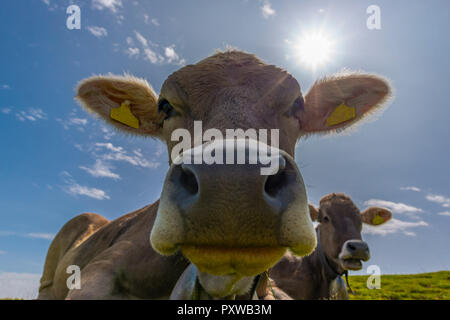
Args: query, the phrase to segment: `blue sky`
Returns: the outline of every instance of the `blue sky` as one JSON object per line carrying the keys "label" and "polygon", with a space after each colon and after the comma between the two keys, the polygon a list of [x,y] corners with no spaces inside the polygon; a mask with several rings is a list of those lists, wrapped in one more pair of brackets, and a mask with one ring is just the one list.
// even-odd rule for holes
{"label": "blue sky", "polygon": [[[285,68],[296,77],[305,93],[317,77],[347,68],[378,73],[389,78],[395,89],[395,98],[390,106],[377,120],[366,123],[350,134],[301,140],[296,150],[297,160],[308,188],[309,200],[316,205],[321,197],[331,192],[346,192],[362,210],[369,205],[381,204],[390,207],[396,219],[383,227],[366,228],[364,237],[371,247],[372,260],[364,266],[377,263],[383,273],[415,273],[450,269],[449,239],[450,229],[449,119],[448,92],[450,40],[446,33],[450,28],[449,1],[435,1],[429,5],[424,1],[267,1],[250,0],[210,1],[205,0],[177,1],[87,0],[81,1],[32,0],[28,1],[4,1],[0,6],[0,37],[2,45],[0,67],[0,145],[2,152],[0,164],[0,297],[4,287],[16,288],[15,295],[34,295],[29,284],[39,278],[50,241],[66,221],[81,212],[97,212],[112,220],[158,199],[168,164],[167,153],[162,143],[156,140],[122,136],[80,109],[74,100],[74,89],[78,81],[94,74],[127,72],[147,79],[157,92],[167,76],[184,64],[194,63],[229,44],[255,54],[265,61]],[[292,44],[302,34],[319,29],[333,39],[335,49],[330,61],[313,71],[296,59]],[[71,3],[81,7],[81,30],[68,30],[66,9]],[[381,8],[381,30],[368,30],[366,8],[374,3]]]}

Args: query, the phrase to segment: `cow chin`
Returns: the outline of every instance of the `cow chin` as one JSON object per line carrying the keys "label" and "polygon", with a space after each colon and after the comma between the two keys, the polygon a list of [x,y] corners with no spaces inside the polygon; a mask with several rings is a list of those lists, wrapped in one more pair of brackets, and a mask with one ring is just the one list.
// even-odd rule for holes
{"label": "cow chin", "polygon": [[254,276],[265,271],[274,265],[282,258],[286,251],[285,247],[259,247],[237,248],[206,246],[183,245],[181,248],[183,254],[187,258],[202,272],[219,276],[229,275],[246,276]]}
{"label": "cow chin", "polygon": [[[181,249],[182,254],[197,267],[199,271],[217,276],[234,275],[245,277],[258,275],[272,267],[281,259],[288,249],[297,256],[304,256],[310,254],[316,246],[316,239],[310,216],[296,210],[286,210],[282,215],[279,228],[268,229],[250,234],[239,241],[232,241],[232,235],[226,240],[221,239],[213,233],[201,240],[190,239],[185,235],[190,233],[185,230],[186,224],[182,219],[182,215],[171,203],[161,201],[155,224],[158,228],[154,227],[151,232],[150,241],[153,248],[159,253],[165,255],[171,255]],[[301,204],[295,203],[294,208],[302,208]],[[266,237],[261,239],[257,237],[262,235]]]}
{"label": "cow chin", "polygon": [[362,263],[360,259],[339,259],[339,263],[340,267],[344,270],[351,270],[355,271],[363,269],[362,268]]}

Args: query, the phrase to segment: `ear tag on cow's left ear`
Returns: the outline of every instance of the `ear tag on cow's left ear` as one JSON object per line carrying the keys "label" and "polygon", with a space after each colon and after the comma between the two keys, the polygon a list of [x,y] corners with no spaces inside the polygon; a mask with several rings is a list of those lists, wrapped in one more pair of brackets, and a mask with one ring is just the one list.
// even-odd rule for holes
{"label": "ear tag on cow's left ear", "polygon": [[331,115],[327,118],[326,123],[328,127],[336,125],[355,118],[355,109],[356,108],[347,106],[343,101],[339,106],[337,106]]}
{"label": "ear tag on cow's left ear", "polygon": [[372,224],[375,225],[379,225],[385,222],[385,220],[377,213],[373,219],[372,220]]}
{"label": "ear tag on cow's left ear", "polygon": [[110,112],[110,117],[113,119],[130,127],[138,129],[139,127],[139,122],[137,118],[131,113],[130,106],[130,102],[127,100],[123,102],[119,108],[112,108]]}

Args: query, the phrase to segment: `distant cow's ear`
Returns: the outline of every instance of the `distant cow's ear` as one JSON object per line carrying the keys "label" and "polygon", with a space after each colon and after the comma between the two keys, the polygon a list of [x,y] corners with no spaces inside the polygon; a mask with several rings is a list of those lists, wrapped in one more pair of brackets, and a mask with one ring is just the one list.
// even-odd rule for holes
{"label": "distant cow's ear", "polygon": [[151,86],[143,79],[127,76],[95,76],[81,81],[77,89],[77,98],[88,111],[92,111],[99,115],[106,121],[119,129],[133,134],[144,135],[158,135],[163,119],[163,114],[158,114],[157,101],[157,97]]}
{"label": "distant cow's ear", "polygon": [[308,204],[310,213],[311,220],[313,221],[317,221],[319,214],[318,210],[312,205],[310,204]]}
{"label": "distant cow's ear", "polygon": [[304,107],[298,110],[296,114],[300,122],[300,127],[304,134],[335,132],[346,128],[363,119],[377,110],[388,100],[391,94],[391,89],[387,80],[371,74],[357,73],[341,73],[317,81],[311,88],[305,97]]}
{"label": "distant cow's ear", "polygon": [[361,212],[361,218],[362,222],[363,222],[370,225],[380,225],[386,222],[391,219],[392,215],[391,211],[387,209],[379,207],[370,207],[365,210],[366,211]]}

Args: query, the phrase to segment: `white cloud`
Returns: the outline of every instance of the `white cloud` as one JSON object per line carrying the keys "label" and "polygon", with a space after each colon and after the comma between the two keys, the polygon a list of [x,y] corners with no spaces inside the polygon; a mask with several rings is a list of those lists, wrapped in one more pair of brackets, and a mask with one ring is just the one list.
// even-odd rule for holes
{"label": "white cloud", "polygon": [[16,112],[16,117],[22,122],[27,120],[31,121],[44,120],[48,119],[46,114],[42,109],[36,108],[30,108],[26,111],[21,111],[17,113]]}
{"label": "white cloud", "polygon": [[134,45],[134,41],[131,37],[127,37],[126,40],[127,44],[131,46]]}
{"label": "white cloud", "polygon": [[384,235],[396,233],[402,233],[408,236],[415,236],[416,234],[408,229],[412,229],[410,228],[425,227],[429,224],[424,221],[411,222],[398,220],[398,219],[393,218],[384,224],[377,226],[373,226],[364,224],[363,231],[364,234]]}
{"label": "white cloud", "polygon": [[104,136],[103,136],[105,140],[110,140],[112,136],[116,135],[114,134],[116,133],[104,126],[102,126],[101,129],[104,134]]}
{"label": "white cloud", "polygon": [[106,8],[110,10],[114,13],[116,13],[119,7],[122,7],[122,1],[120,0],[92,0],[92,6],[93,8],[98,10],[102,10]]}
{"label": "white cloud", "polygon": [[88,121],[87,119],[79,118],[71,118],[70,120],[69,118],[69,123],[73,125],[80,125],[84,126],[87,125]]}
{"label": "white cloud", "polygon": [[39,274],[24,273],[20,273],[0,272],[0,298],[14,298],[33,299],[37,298],[40,279],[41,275]]}
{"label": "white cloud", "polygon": [[52,240],[53,239],[55,235],[54,234],[46,233],[28,233],[24,236],[31,238],[42,239],[48,240]]}
{"label": "white cloud", "polygon": [[271,3],[269,1],[265,1],[263,6],[261,8],[262,14],[265,19],[269,19],[268,18],[275,15],[276,13],[276,11],[271,7]]}
{"label": "white cloud", "polygon": [[114,152],[122,152],[124,151],[122,147],[113,147],[115,146],[111,143],[96,143],[95,145],[98,147],[102,147]]}
{"label": "white cloud", "polygon": [[159,21],[155,18],[151,18],[151,20],[149,16],[150,15],[144,14],[144,22],[147,24],[151,23],[152,24],[155,26],[159,26],[160,25]]}
{"label": "white cloud", "polygon": [[17,236],[31,238],[36,238],[48,240],[52,240],[53,239],[55,235],[50,233],[41,233],[37,232],[25,233],[19,233],[11,231],[0,231],[0,236]]}
{"label": "white cloud", "polygon": [[[159,47],[159,45],[153,43],[147,39],[140,33],[134,29],[135,36],[137,40],[142,46],[142,52],[145,60],[149,61],[153,64],[160,64],[165,62],[167,57],[167,63],[173,63],[179,65],[185,64],[185,60],[180,57],[178,53],[175,52],[174,45],[168,46],[170,47],[165,47],[164,52],[165,57],[157,52],[150,48],[150,44],[153,47]],[[126,53],[131,57],[136,55],[141,52],[137,50],[138,48],[127,48]],[[127,43],[130,42],[127,37]]]}
{"label": "white cloud", "polygon": [[151,22],[153,25],[158,26],[160,25],[158,20],[156,18],[152,18],[151,21]]}
{"label": "white cloud", "polygon": [[142,45],[142,46],[147,47],[148,47],[148,42],[146,38],[141,34],[135,30],[135,32],[134,30],[136,38]]}
{"label": "white cloud", "polygon": [[450,216],[450,211],[446,211],[442,212],[439,212],[438,215],[446,216]]}
{"label": "white cloud", "polygon": [[69,118],[68,120],[64,120],[60,118],[56,118],[56,121],[60,123],[63,127],[65,130],[69,130],[71,126],[72,127],[75,127],[80,131],[84,132],[84,126],[86,126],[89,120],[82,118],[72,117],[74,118]]}
{"label": "white cloud", "polygon": [[117,22],[119,25],[123,24],[123,22],[125,19],[126,18],[122,15],[120,15],[116,18],[118,19]]}
{"label": "white cloud", "polygon": [[179,55],[175,52],[174,48],[175,46],[173,45],[169,47],[166,47],[165,50],[165,55],[167,58],[168,63],[170,63],[174,62],[176,64],[180,64],[178,65],[184,64],[185,60],[184,59],[180,59]]}
{"label": "white cloud", "polygon": [[0,250],[0,254],[6,254],[6,251]]}
{"label": "white cloud", "polygon": [[1,112],[5,114],[9,114],[12,110],[11,108],[5,107],[6,108],[2,108],[1,111]]}
{"label": "white cloud", "polygon": [[1,89],[4,90],[8,90],[12,88],[7,84],[4,84],[0,86]]}
{"label": "white cloud", "polygon": [[426,197],[427,200],[433,202],[440,204],[444,207],[450,207],[450,198],[441,195],[433,194],[428,194]]}
{"label": "white cloud", "polygon": [[397,214],[406,213],[422,213],[423,211],[422,209],[418,208],[408,205],[399,202],[399,203],[383,200],[375,199],[371,199],[363,203],[367,206],[376,206],[385,207],[389,209],[394,213],[399,213]]}
{"label": "white cloud", "polygon": [[108,36],[106,35],[108,34],[106,29],[102,27],[94,26],[88,26],[87,28],[91,34],[98,38],[104,37]]}
{"label": "white cloud", "polygon": [[156,153],[155,151],[155,156],[159,157],[164,151],[164,144],[160,143],[159,142],[157,149]]}
{"label": "white cloud", "polygon": [[125,52],[128,56],[130,58],[136,57],[137,58],[139,56],[140,50],[139,48],[130,48],[132,47],[125,49]]}
{"label": "white cloud", "polygon": [[74,196],[81,195],[100,200],[110,199],[106,192],[100,189],[87,187],[88,186],[83,186],[77,183],[67,171],[63,171],[61,174],[66,185],[62,189],[69,194]]}
{"label": "white cloud", "polygon": [[156,161],[150,161],[145,158],[140,149],[134,150],[132,155],[121,147],[116,147],[111,143],[95,143],[96,147],[104,148],[110,151],[108,153],[100,155],[101,159],[108,161],[121,161],[126,162],[132,165],[141,167],[146,168],[156,168],[161,164]]}
{"label": "white cloud", "polygon": [[58,7],[58,5],[56,4],[52,4],[50,0],[42,0],[42,1],[46,6],[47,4],[48,9],[51,11],[53,11],[57,9]]}
{"label": "white cloud", "polygon": [[173,47],[166,47],[165,50],[165,54],[168,59],[169,63],[173,61],[175,61],[179,60],[179,57],[175,51]]}
{"label": "white cloud", "polygon": [[108,164],[103,162],[101,159],[97,159],[94,165],[91,167],[80,166],[80,169],[87,171],[89,174],[95,177],[102,177],[111,178],[115,180],[120,179],[120,175],[116,174],[110,170],[114,168],[112,166]]}
{"label": "white cloud", "polygon": [[152,50],[150,48],[146,48],[144,49],[145,59],[147,60],[154,64],[155,64],[159,62],[163,62],[164,60],[164,58],[162,56],[158,55]]}
{"label": "white cloud", "polygon": [[86,186],[78,185],[80,184],[74,183],[76,184],[69,185],[67,189],[69,194],[76,195],[82,195],[99,200],[110,199],[110,197],[103,190],[95,188],[90,188]]}
{"label": "white cloud", "polygon": [[413,186],[409,186],[405,187],[401,187],[400,190],[408,191],[421,192],[421,189],[417,187]]}

